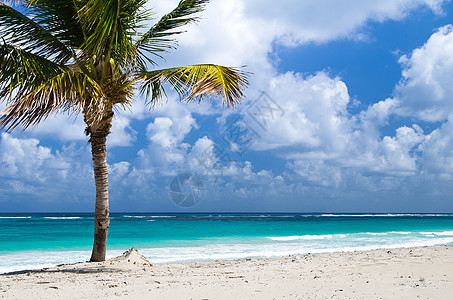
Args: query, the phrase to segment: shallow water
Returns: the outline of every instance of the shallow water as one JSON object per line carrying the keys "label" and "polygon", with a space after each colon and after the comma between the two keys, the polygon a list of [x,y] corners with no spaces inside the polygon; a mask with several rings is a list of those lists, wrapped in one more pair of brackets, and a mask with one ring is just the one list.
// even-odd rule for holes
{"label": "shallow water", "polygon": [[[267,257],[309,253],[347,251],[399,247],[413,247],[448,244],[453,244],[453,214],[136,214],[127,213],[123,214],[111,214],[111,224],[109,229],[108,250],[108,257],[116,256],[131,247],[135,247],[151,261],[155,263],[164,263],[257,257]],[[93,216],[89,214],[0,214],[0,272],[51,266],[56,264],[77,262],[89,259],[92,244]]]}

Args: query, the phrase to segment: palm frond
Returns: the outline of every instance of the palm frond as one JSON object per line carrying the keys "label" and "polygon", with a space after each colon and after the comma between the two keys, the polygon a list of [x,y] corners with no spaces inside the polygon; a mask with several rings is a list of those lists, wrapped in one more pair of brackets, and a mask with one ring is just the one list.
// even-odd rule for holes
{"label": "palm frond", "polygon": [[100,58],[107,52],[109,47],[114,41],[113,36],[115,33],[120,11],[119,2],[118,0],[107,0],[103,1],[99,0],[88,0],[86,4],[79,10],[80,17],[82,18],[87,30],[90,34],[87,38],[83,47],[88,56],[96,56]]}
{"label": "palm frond", "polygon": [[68,60],[72,55],[72,51],[56,37],[38,23],[11,7],[7,5],[0,3],[0,37],[9,44],[13,45],[29,52],[35,53],[45,57],[52,57],[55,61],[60,62]]}
{"label": "palm frond", "polygon": [[14,102],[2,112],[0,119],[0,126],[5,127],[8,131],[20,126],[24,129],[36,125],[42,120],[47,118],[49,115],[63,111],[70,111],[78,113],[82,111],[90,113],[91,118],[90,122],[95,123],[101,120],[107,104],[101,87],[93,80],[90,77],[78,72],[67,71],[59,74],[51,78],[24,96],[17,95]]}
{"label": "palm frond", "polygon": [[133,1],[123,1],[122,4],[119,15],[117,29],[114,38],[115,42],[112,49],[112,58],[123,68],[131,66],[131,62],[135,62],[137,54],[134,45],[134,39],[139,35],[138,31],[144,28],[144,23],[150,20],[150,12],[143,8],[148,0],[137,0]]}
{"label": "palm frond", "polygon": [[26,94],[50,78],[51,78],[64,71],[63,67],[41,56],[18,48],[11,45],[4,44],[0,44],[0,99],[9,98],[10,103],[12,93],[19,97]]}
{"label": "palm frond", "polygon": [[169,83],[184,101],[191,101],[195,100],[202,101],[205,96],[217,96],[222,97],[224,105],[234,107],[236,103],[240,102],[243,95],[243,89],[248,85],[247,74],[239,69],[209,64],[197,65],[178,67],[147,72],[140,72],[137,77],[143,81],[142,91],[153,105],[165,92],[163,87],[165,83]]}
{"label": "palm frond", "polygon": [[176,8],[168,14],[165,15],[147,32],[136,42],[135,47],[139,51],[139,56],[142,62],[147,61],[154,65],[153,61],[146,57],[146,52],[161,57],[158,52],[164,52],[176,46],[174,40],[168,37],[173,35],[182,33],[182,31],[173,31],[173,30],[195,21],[198,19],[194,14],[202,11],[209,0],[181,0]]}
{"label": "palm frond", "polygon": [[200,101],[209,96],[221,96],[224,105],[233,107],[243,96],[243,89],[248,85],[247,74],[240,69],[208,64],[187,66],[151,71],[146,70],[147,62],[154,63],[149,57],[149,53],[159,56],[161,52],[173,47],[172,36],[181,32],[180,27],[196,20],[195,14],[203,9],[208,0],[181,0],[176,8],[161,19],[145,34],[139,33],[144,21],[149,19],[149,11],[143,8],[147,0],[31,0],[17,1],[22,8],[17,10],[5,4],[18,5],[15,1],[0,0],[0,101],[5,101],[8,106],[0,117],[0,127],[10,130],[20,126],[24,129],[35,125],[52,114],[67,111],[77,114],[82,113],[90,130],[95,130],[111,117],[115,105],[126,107],[132,103],[134,87],[141,83],[141,91],[146,94],[152,105],[164,95],[167,84],[171,85],[184,101]]}
{"label": "palm frond", "polygon": [[149,33],[154,36],[164,36],[178,34],[183,31],[169,31],[175,29],[197,20],[198,18],[190,15],[193,15],[204,10],[205,5],[210,1],[208,0],[182,0],[174,10],[168,14],[164,15],[151,29]]}
{"label": "palm frond", "polygon": [[149,13],[143,8],[147,0],[124,1],[112,0],[89,0],[79,11],[80,16],[86,24],[88,35],[85,43],[82,47],[86,55],[89,57],[95,56],[104,60],[107,65],[111,58],[120,66],[124,68],[131,65],[136,59],[136,52],[133,42],[133,38],[138,35],[137,30],[141,28],[143,21],[148,19]]}
{"label": "palm frond", "polygon": [[11,5],[21,5],[19,4],[24,1],[19,0],[0,0],[0,3],[3,3]]}
{"label": "palm frond", "polygon": [[84,32],[79,19],[78,18],[78,11],[88,0],[74,0],[70,1],[66,0],[26,0],[27,7],[31,9],[31,13],[34,15],[33,20],[34,20],[48,31],[52,33],[56,38],[66,45],[75,48],[80,48],[84,41]]}

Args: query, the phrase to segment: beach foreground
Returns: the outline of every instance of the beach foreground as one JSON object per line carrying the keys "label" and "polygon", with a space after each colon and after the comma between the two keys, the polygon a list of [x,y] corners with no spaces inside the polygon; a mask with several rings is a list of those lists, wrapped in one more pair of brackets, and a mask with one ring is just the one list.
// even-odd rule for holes
{"label": "beach foreground", "polygon": [[48,269],[18,272],[0,275],[0,298],[9,299],[91,299],[95,298],[156,299],[336,299],[449,299],[453,293],[453,246],[436,246],[420,248],[402,248],[398,249],[300,255],[281,258],[272,258],[162,265],[151,264],[133,248],[121,256],[102,263],[82,263],[70,265],[63,265]]}

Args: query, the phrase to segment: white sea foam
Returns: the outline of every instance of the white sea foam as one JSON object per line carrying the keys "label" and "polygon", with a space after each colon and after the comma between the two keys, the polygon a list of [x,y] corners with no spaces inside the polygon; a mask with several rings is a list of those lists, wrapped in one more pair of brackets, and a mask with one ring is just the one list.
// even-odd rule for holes
{"label": "white sea foam", "polygon": [[[246,215],[214,215],[214,217],[223,218],[294,218],[300,216],[298,215],[250,215],[244,214]],[[204,216],[200,216],[198,217],[202,217]]]}
{"label": "white sea foam", "polygon": [[428,235],[444,236],[453,236],[453,231],[438,231],[436,232],[420,232],[420,234],[426,235],[430,236]]}
{"label": "white sea foam", "polygon": [[122,217],[129,218],[137,218],[141,219],[152,218],[176,218],[176,216],[155,216],[139,215],[125,215]]}
{"label": "white sea foam", "polygon": [[[268,239],[276,241],[284,241],[305,240],[320,240],[338,238],[343,238],[347,237],[347,234],[328,234],[326,235],[307,235],[293,236],[267,237]],[[352,233],[348,235],[350,236],[354,236],[360,235],[361,237],[366,236],[385,236],[391,234],[405,235],[409,235],[413,233],[408,231],[392,231],[388,232],[372,232],[356,233]],[[437,233],[437,235],[453,235],[453,231],[451,232],[447,232]]]}
{"label": "white sea foam", "polygon": [[276,241],[286,241],[305,240],[320,240],[336,238],[343,238],[347,236],[344,234],[339,234],[331,235],[333,234],[329,234],[327,235],[312,235],[292,236],[272,237],[267,237],[268,239]]}
{"label": "white sea foam", "polygon": [[325,217],[379,217],[390,216],[394,216],[390,214],[323,214],[320,216]]}
{"label": "white sea foam", "polygon": [[322,217],[446,217],[453,216],[453,214],[433,214],[413,213],[409,213],[405,214],[403,213],[388,213],[386,214],[321,214]]}
{"label": "white sea foam", "polygon": [[421,215],[429,217],[440,217],[453,216],[453,214],[421,214]]}
{"label": "white sea foam", "polygon": [[59,220],[68,220],[81,219],[81,217],[44,217],[44,219]]}
{"label": "white sea foam", "polygon": [[390,234],[399,234],[403,235],[416,234],[420,234],[428,237],[441,236],[453,236],[453,231],[437,231],[422,232],[424,231],[419,232],[415,231],[411,232],[407,231],[392,231],[388,232],[368,232],[360,233],[364,235],[382,236]]}
{"label": "white sea foam", "polygon": [[47,268],[55,266],[55,264],[26,264],[22,265],[18,265],[6,267],[0,267],[0,274],[13,272],[27,270],[37,270],[45,268]]}
{"label": "white sea foam", "polygon": [[[27,270],[33,270],[51,267],[61,264],[71,264],[81,262],[85,262],[89,260],[91,252],[89,251],[48,251],[34,250],[32,251],[25,251],[9,253],[0,255],[0,274],[3,273]],[[125,251],[121,250],[111,250],[107,252],[106,258],[109,259],[120,255]]]}
{"label": "white sea foam", "polygon": [[196,261],[219,260],[237,259],[267,257],[277,257],[297,254],[316,253],[350,252],[355,251],[362,251],[378,249],[386,249],[401,248],[418,247],[440,245],[453,243],[453,238],[443,238],[441,239],[434,239],[419,241],[414,241],[403,243],[375,244],[353,246],[341,247],[326,247],[328,246],[320,247],[305,246],[298,243],[255,244],[213,245],[197,247],[186,247],[180,248],[176,247],[170,248],[158,248],[140,249],[141,253],[148,258],[151,262],[160,264],[182,262]]}
{"label": "white sea foam", "polygon": [[86,251],[24,251],[22,252],[16,252],[0,255],[0,273],[10,272],[22,270],[29,270],[50,267],[59,264],[74,263],[88,260],[90,252]]}
{"label": "white sea foam", "polygon": [[0,216],[0,219],[29,219],[32,217],[30,216]]}
{"label": "white sea foam", "polygon": [[379,236],[389,235],[388,234],[387,232],[367,232],[362,234],[366,235]]}
{"label": "white sea foam", "polygon": [[436,232],[433,234],[443,236],[448,236],[452,235],[453,237],[453,231],[443,231],[441,232]]}
{"label": "white sea foam", "polygon": [[[384,249],[416,247],[453,244],[453,237],[418,237],[411,235],[404,235],[404,239],[399,238],[385,239],[376,238],[370,235],[370,239],[363,239],[363,233],[343,235],[339,234],[321,236],[324,238],[316,239],[309,235],[299,237],[295,236],[296,240],[274,240],[273,242],[253,244],[213,244],[196,247],[177,247],[143,248],[137,249],[153,263],[170,263],[196,261],[219,260],[282,256],[311,253],[326,253],[348,251],[362,251],[376,249]],[[24,251],[0,254],[0,273],[22,270],[36,269],[53,266],[58,264],[82,262],[89,260],[90,251]],[[127,249],[107,251],[107,258],[117,256]],[[338,243],[336,237],[344,237]]]}

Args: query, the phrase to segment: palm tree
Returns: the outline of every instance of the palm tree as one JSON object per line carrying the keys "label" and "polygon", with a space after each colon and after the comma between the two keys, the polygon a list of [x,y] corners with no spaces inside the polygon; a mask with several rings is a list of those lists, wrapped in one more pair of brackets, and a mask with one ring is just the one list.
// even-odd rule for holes
{"label": "palm tree", "polygon": [[233,107],[243,96],[243,89],[248,85],[247,74],[239,69],[209,64],[185,66],[166,69],[154,69],[157,65],[155,61],[175,46],[173,36],[182,32],[180,27],[197,20],[196,13],[202,11],[209,0],[181,0],[175,9],[161,18],[150,28],[145,27],[152,18],[152,12],[144,8],[147,0],[9,0],[0,1],[0,100],[6,102],[7,106],[0,118],[0,126],[9,131],[19,126],[23,129],[34,126],[51,115],[63,112],[83,115],[91,147],[96,193],[94,239],[91,261],[105,261],[107,235],[109,224],[108,175],[106,156],[106,139],[109,134],[115,110],[129,108],[134,98],[135,91],[139,90],[145,97],[147,104],[152,106],[165,95],[164,85],[173,87],[184,101],[200,101],[206,97],[221,96],[224,106]]}

